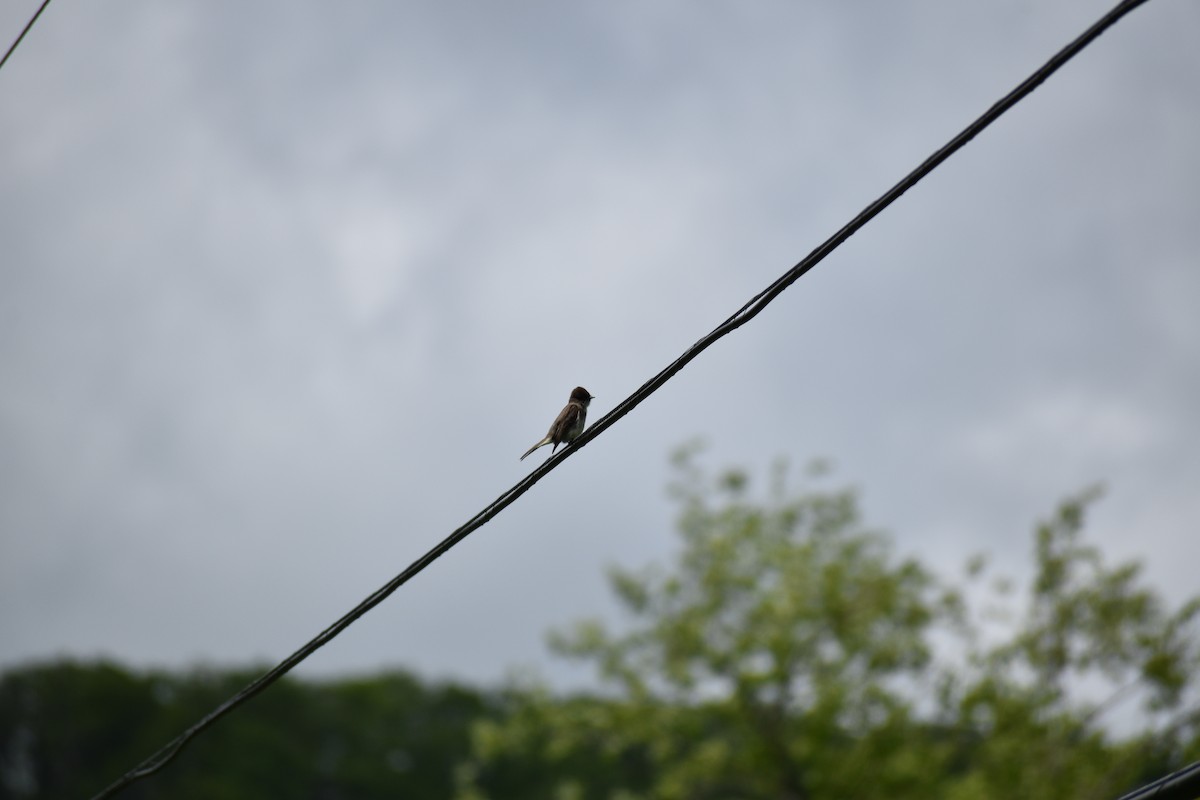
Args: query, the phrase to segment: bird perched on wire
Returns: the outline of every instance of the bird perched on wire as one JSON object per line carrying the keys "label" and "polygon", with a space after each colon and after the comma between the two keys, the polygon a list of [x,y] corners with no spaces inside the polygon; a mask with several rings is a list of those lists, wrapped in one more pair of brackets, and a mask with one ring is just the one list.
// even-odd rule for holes
{"label": "bird perched on wire", "polygon": [[539,448],[546,445],[553,445],[552,453],[556,451],[558,445],[570,443],[584,431],[587,409],[593,396],[583,387],[576,387],[571,393],[568,403],[554,421],[545,437],[534,445],[521,456],[522,460]]}

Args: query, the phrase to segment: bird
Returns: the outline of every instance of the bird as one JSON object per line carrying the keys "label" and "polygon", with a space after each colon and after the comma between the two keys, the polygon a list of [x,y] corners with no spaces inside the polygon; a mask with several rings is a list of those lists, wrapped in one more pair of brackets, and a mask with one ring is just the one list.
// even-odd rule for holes
{"label": "bird", "polygon": [[577,387],[572,390],[568,402],[552,424],[546,436],[534,445],[519,458],[522,460],[542,446],[553,444],[553,454],[559,445],[569,443],[578,437],[585,427],[587,408],[593,397],[584,387]]}

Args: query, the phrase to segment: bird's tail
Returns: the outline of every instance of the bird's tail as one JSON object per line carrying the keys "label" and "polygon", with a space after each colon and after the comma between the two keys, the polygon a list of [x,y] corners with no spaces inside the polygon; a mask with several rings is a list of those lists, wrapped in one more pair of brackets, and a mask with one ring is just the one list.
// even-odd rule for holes
{"label": "bird's tail", "polygon": [[552,443],[552,438],[548,435],[533,446],[520,457],[520,460],[522,460],[539,448]]}

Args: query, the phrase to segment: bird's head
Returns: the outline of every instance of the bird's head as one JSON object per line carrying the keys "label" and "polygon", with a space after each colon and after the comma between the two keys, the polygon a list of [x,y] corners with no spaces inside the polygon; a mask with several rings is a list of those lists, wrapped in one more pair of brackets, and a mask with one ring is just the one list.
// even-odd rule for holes
{"label": "bird's head", "polygon": [[590,400],[594,398],[587,390],[582,387],[577,387],[571,392],[570,399],[571,401],[580,403],[585,407],[589,406]]}

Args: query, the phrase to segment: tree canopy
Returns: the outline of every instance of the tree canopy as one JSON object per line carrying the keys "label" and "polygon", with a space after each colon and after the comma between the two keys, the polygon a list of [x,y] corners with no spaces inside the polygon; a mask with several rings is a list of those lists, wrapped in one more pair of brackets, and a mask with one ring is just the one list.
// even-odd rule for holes
{"label": "tree canopy", "polygon": [[607,690],[594,696],[562,699],[542,690],[514,693],[508,714],[477,726],[473,762],[459,791],[462,800],[513,796],[504,776],[515,762],[539,779],[539,791],[522,797],[699,798],[1109,798],[1162,774],[1197,753],[1196,677],[1200,661],[1196,625],[1200,602],[1194,599],[1173,610],[1144,580],[1136,563],[1110,567],[1082,535],[1086,511],[1100,494],[1092,490],[1066,501],[1035,530],[1033,578],[1024,597],[1014,597],[1002,579],[995,594],[981,591],[987,560],[975,557],[957,581],[937,576],[915,559],[898,557],[888,537],[863,525],[854,491],[788,487],[787,470],[777,466],[761,499],[754,496],[749,475],[736,469],[710,477],[697,464],[694,450],[683,450],[676,459],[682,547],[673,566],[611,570],[611,585],[630,622],[616,631],[592,619],[550,636],[554,651],[593,663]]}

